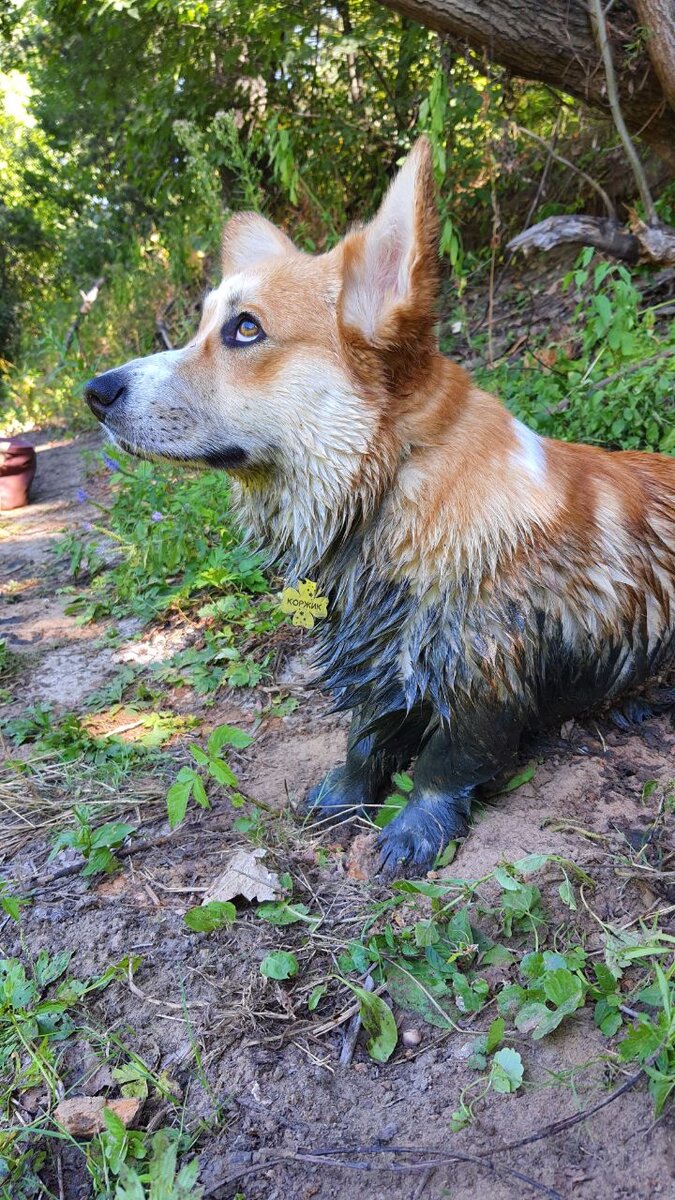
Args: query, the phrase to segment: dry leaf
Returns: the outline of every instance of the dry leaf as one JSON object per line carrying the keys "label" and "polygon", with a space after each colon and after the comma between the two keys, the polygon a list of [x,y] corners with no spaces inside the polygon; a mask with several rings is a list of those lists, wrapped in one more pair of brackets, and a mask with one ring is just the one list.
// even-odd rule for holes
{"label": "dry leaf", "polygon": [[95,1096],[113,1086],[114,1082],[111,1070],[107,1064],[102,1064],[91,1074],[83,1078],[79,1082],[79,1086],[86,1097]]}
{"label": "dry leaf", "polygon": [[376,853],[376,837],[371,834],[364,833],[356,836],[353,840],[349,850],[346,863],[347,869],[347,874],[350,879],[363,881],[373,877],[377,868]]}
{"label": "dry leaf", "polygon": [[74,1137],[90,1138],[105,1129],[103,1114],[105,1108],[110,1110],[128,1127],[136,1116],[141,1106],[141,1100],[134,1098],[107,1100],[102,1097],[79,1096],[60,1102],[54,1111],[54,1119]]}
{"label": "dry leaf", "polygon": [[215,901],[226,902],[239,895],[249,900],[267,901],[279,899],[283,893],[277,874],[268,870],[261,860],[266,854],[265,849],[260,848],[253,851],[239,850],[231,858],[227,868],[214,882],[204,898],[203,905]]}

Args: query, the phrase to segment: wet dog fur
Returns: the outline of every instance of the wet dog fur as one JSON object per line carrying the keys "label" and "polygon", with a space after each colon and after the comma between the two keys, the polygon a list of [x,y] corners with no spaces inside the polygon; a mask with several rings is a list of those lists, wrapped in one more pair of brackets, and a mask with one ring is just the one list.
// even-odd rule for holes
{"label": "wet dog fur", "polygon": [[207,298],[198,332],[185,348],[135,360],[90,381],[85,397],[113,440],[132,454],[225,469],[234,476],[234,502],[246,529],[282,562],[288,584],[310,577],[329,598],[329,618],[320,626],[318,654],[324,683],[332,690],[338,707],[354,711],[347,758],[309,796],[322,815],[359,812],[375,803],[393,770],[416,761],[410,802],[378,838],[382,869],[388,874],[426,872],[449,839],[466,835],[472,795],[512,760],[523,734],[623,696],[646,682],[658,683],[675,659],[675,460],[654,454],[610,451],[544,439],[523,425],[439,351],[437,339],[438,228],[429,145],[418,141],[370,224],[351,231],[335,249],[316,257],[300,252],[284,234],[257,213],[239,213],[228,222],[223,239],[221,284]]}

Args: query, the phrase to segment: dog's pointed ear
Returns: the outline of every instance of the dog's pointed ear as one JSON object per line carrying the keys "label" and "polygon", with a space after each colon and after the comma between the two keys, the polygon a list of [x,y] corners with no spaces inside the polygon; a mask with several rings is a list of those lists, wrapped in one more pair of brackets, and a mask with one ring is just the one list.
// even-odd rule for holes
{"label": "dog's pointed ear", "polygon": [[438,240],[439,224],[433,177],[431,148],[427,138],[419,138],[389,189],[374,219],[364,228],[348,234],[342,245],[343,263],[342,285],[338,305],[338,319],[343,340],[390,353],[397,347],[402,354],[413,353],[418,358],[424,346],[436,346],[435,311],[438,289]]}
{"label": "dog's pointed ear", "polygon": [[271,257],[288,254],[298,254],[297,250],[290,239],[263,216],[254,212],[241,212],[232,216],[225,226],[222,237],[221,262],[223,276],[227,277],[254,265],[258,262]]}

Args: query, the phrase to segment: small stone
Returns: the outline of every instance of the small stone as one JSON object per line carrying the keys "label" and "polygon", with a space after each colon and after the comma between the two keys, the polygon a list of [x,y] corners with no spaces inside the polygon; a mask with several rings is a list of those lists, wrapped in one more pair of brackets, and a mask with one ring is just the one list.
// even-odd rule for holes
{"label": "small stone", "polygon": [[415,1028],[403,1030],[402,1037],[402,1042],[405,1047],[414,1047],[419,1045],[422,1040],[422,1036],[419,1030]]}
{"label": "small stone", "polygon": [[89,1138],[105,1130],[104,1109],[108,1109],[118,1117],[127,1128],[138,1114],[142,1101],[134,1098],[127,1098],[108,1100],[102,1097],[79,1096],[61,1101],[56,1107],[53,1114],[56,1122],[64,1127],[68,1133],[75,1137]]}
{"label": "small stone", "polygon": [[395,1122],[391,1122],[382,1127],[382,1128],[376,1136],[376,1140],[382,1144],[386,1144],[392,1141],[398,1132],[398,1124]]}

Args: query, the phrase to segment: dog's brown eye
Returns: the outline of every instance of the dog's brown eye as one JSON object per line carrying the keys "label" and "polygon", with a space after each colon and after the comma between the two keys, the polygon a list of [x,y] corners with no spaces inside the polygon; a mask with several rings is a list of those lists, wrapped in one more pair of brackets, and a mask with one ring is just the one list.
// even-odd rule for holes
{"label": "dog's brown eye", "polygon": [[230,319],[221,329],[221,338],[224,345],[230,347],[241,346],[254,343],[265,339],[266,335],[259,321],[248,313],[244,312]]}
{"label": "dog's brown eye", "polygon": [[261,327],[251,316],[244,316],[239,319],[236,329],[235,338],[236,342],[251,342],[257,339],[261,332]]}

